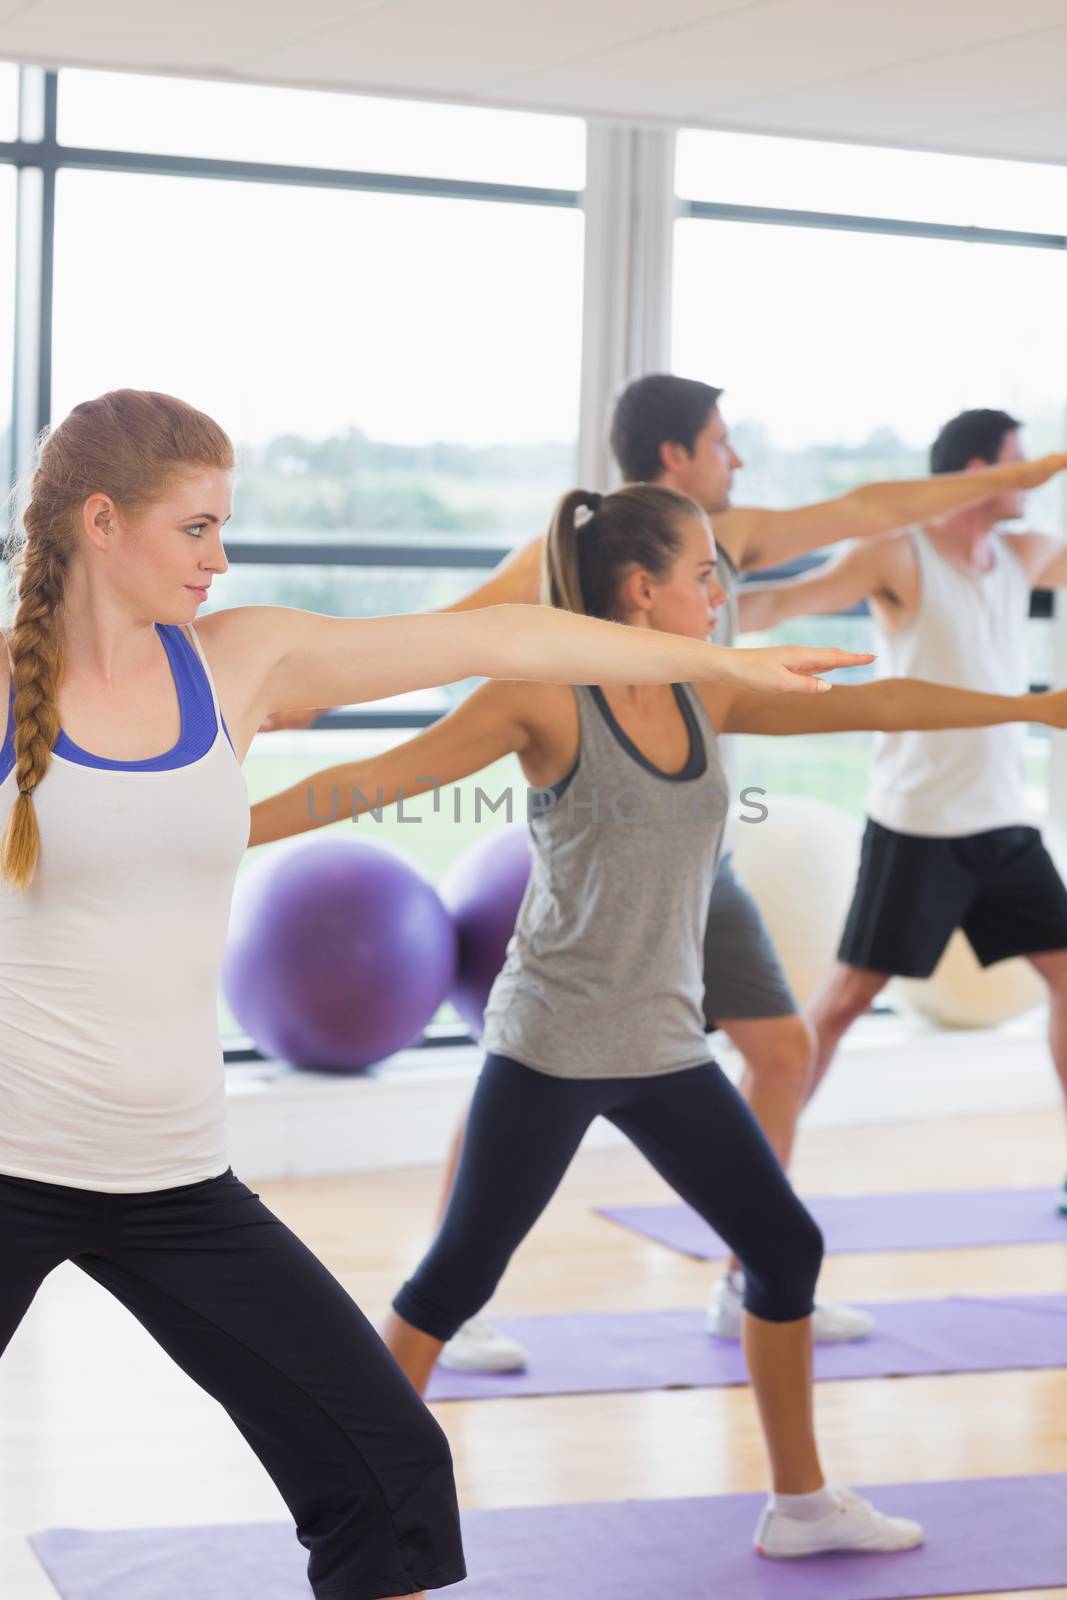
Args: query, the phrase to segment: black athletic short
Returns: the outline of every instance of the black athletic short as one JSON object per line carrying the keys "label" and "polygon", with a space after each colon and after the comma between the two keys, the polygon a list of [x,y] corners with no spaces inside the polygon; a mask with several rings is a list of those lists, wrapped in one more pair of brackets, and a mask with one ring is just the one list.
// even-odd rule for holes
{"label": "black athletic short", "polygon": [[931,837],[897,833],[869,820],[863,838],[859,876],[837,958],[852,966],[903,977],[926,978],[934,971],[953,931],[962,928],[983,968],[1010,957],[1067,949],[1067,891],[1036,827],[1013,826],[961,837]]}

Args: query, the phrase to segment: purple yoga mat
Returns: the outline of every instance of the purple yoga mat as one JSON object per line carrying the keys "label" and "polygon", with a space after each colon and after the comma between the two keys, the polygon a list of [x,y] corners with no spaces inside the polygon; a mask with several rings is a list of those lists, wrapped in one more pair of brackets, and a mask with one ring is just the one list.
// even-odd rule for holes
{"label": "purple yoga mat", "polygon": [[[463,1520],[469,1580],[440,1593],[466,1600],[703,1600],[902,1600],[1067,1585],[1067,1475],[883,1486],[865,1491],[883,1510],[920,1519],[927,1533],[921,1549],[889,1557],[838,1555],[785,1563],[765,1562],[752,1551],[751,1538],[763,1496],[750,1494],[701,1499],[636,1501],[468,1513]],[[115,1532],[51,1531],[36,1536],[31,1543],[64,1600],[310,1600],[302,1551],[288,1525],[250,1524]]]}
{"label": "purple yoga mat", "polygon": [[[1053,1191],[1048,1189],[1012,1189],[812,1198],[806,1203],[824,1232],[828,1253],[948,1249],[1045,1242],[1067,1243],[1067,1217],[1057,1212]],[[726,1258],[727,1249],[716,1233],[689,1206],[671,1204],[599,1208],[599,1214],[680,1253],[705,1260]]]}
{"label": "purple yoga mat", "polygon": [[[436,1369],[427,1396],[430,1401],[509,1398],[562,1394],[730,1386],[748,1382],[739,1343],[709,1337],[699,1310],[631,1313],[594,1313],[493,1320],[520,1340],[530,1352],[529,1370],[514,1375],[470,1374]],[[815,1346],[815,1377],[822,1381],[1067,1366],[1067,1295],[1042,1295],[991,1299],[964,1297],[874,1304],[867,1307],[876,1318],[876,1333],[858,1342]]]}

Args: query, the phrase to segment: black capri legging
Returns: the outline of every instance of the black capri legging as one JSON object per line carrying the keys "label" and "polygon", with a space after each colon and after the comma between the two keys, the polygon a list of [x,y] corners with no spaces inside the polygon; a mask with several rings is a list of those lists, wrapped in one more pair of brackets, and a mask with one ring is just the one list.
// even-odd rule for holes
{"label": "black capri legging", "polygon": [[513,1254],[549,1202],[595,1116],[605,1116],[637,1147],[684,1201],[693,1207],[734,1250],[745,1268],[745,1307],[757,1317],[779,1323],[809,1316],[823,1251],[822,1233],[794,1192],[778,1160],[747,1104],[714,1062],[659,1076],[572,1080],[546,1075],[505,1056],[491,1055],[486,1059],[472,1102],[456,1179],[441,1229],[431,1249],[393,1302],[397,1313],[415,1327],[445,1342],[489,1301]]}
{"label": "black capri legging", "polygon": [[148,1193],[108,1194],[0,1176],[0,1352],[7,1346],[46,1274],[68,1259],[117,1297],[191,1378],[221,1402],[266,1468],[293,1514],[299,1539],[309,1552],[308,1576],[316,1600],[381,1600],[459,1582],[464,1572],[450,1453],[442,1432],[347,1293],[296,1237],[231,1173],[190,1185]]}

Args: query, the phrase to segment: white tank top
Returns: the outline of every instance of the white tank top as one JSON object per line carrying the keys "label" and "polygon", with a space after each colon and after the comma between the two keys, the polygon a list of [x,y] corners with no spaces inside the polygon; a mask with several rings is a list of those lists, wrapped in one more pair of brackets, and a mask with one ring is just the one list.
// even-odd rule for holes
{"label": "white tank top", "polygon": [[[51,765],[34,799],[42,836],[37,875],[24,896],[0,885],[0,1174],[97,1191],[125,1193],[165,1189],[216,1176],[226,1170],[223,1071],[217,1020],[217,986],[235,872],[248,842],[249,810],[244,778],[232,749],[200,642],[179,627],[157,625],[176,683],[181,711],[180,742],[161,757],[125,763],[93,756],[60,733]],[[5,828],[16,793],[12,720],[8,706],[6,737],[0,751],[0,829]]]}
{"label": "white tank top", "polygon": [[[911,533],[919,569],[920,586],[917,610],[908,626],[887,634],[879,630],[879,676],[909,677],[982,692],[1013,695],[1027,691],[1026,626],[1029,613],[1030,583],[1008,540],[994,533],[990,540],[995,565],[985,574],[968,573],[948,562],[919,529]],[[1008,724],[986,728],[929,732],[898,732],[877,735],[868,794],[868,813],[877,823],[897,832],[936,837],[955,837],[1033,822],[1026,807],[1024,777],[1025,724]]]}

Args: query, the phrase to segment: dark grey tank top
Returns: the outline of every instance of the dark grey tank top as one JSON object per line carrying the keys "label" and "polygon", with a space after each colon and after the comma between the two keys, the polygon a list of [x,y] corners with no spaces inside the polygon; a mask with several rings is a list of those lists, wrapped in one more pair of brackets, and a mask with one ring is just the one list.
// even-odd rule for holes
{"label": "dark grey tank top", "polygon": [[576,765],[554,790],[533,793],[531,875],[504,966],[491,991],[485,1014],[484,1047],[548,1074],[570,1078],[652,1076],[705,1062],[703,944],[710,897],[729,799],[714,732],[697,694],[687,684],[672,690],[689,732],[689,756],[681,771],[667,775],[646,759],[617,723],[600,688],[576,688],[580,728]]}

